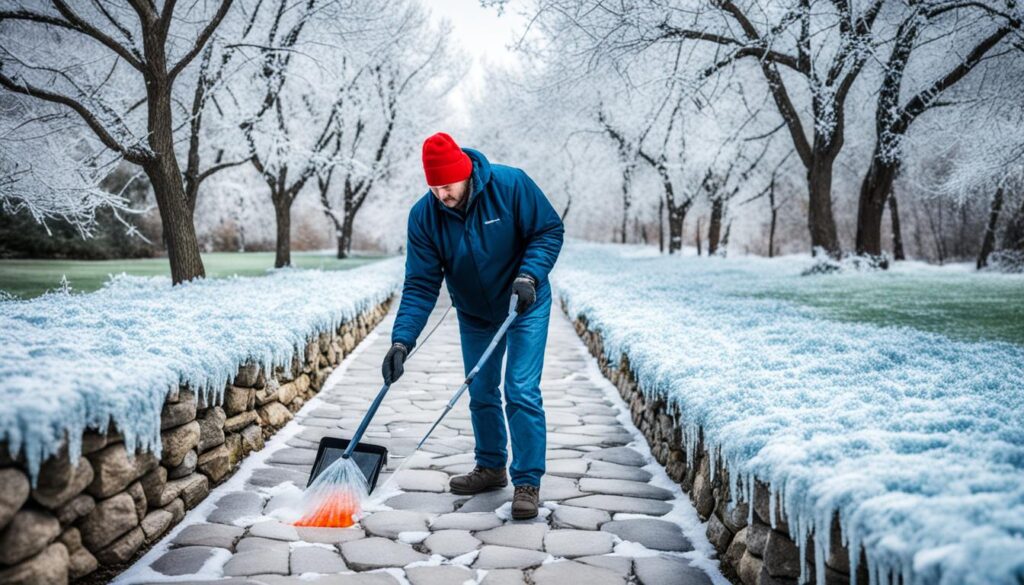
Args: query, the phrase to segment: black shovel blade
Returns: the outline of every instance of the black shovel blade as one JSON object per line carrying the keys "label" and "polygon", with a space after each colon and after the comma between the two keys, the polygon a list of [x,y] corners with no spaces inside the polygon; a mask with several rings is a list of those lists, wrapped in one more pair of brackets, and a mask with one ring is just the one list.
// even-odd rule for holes
{"label": "black shovel blade", "polygon": [[[387,449],[382,446],[365,443],[357,443],[351,456],[363,474],[367,481],[368,492],[372,492],[376,485],[381,469],[387,464]],[[320,442],[307,487],[313,482],[320,473],[340,457],[350,444],[350,439],[324,437]]]}

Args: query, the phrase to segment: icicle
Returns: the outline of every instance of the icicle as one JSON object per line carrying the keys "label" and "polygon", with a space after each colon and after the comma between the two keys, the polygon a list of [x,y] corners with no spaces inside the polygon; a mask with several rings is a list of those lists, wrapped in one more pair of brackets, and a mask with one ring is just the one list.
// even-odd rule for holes
{"label": "icicle", "polygon": [[776,529],[776,515],[775,510],[776,504],[775,500],[776,496],[776,489],[773,482],[768,484],[769,492],[769,515],[770,525],[772,529]]}
{"label": "icicle", "polygon": [[[798,554],[800,566],[800,574],[798,580],[800,584],[806,583],[808,579],[806,568],[806,545],[809,534],[808,520],[804,514],[800,514],[796,520],[797,524],[798,544]],[[790,517],[794,516],[791,509]]]}
{"label": "icicle", "polygon": [[752,472],[749,472],[746,476],[746,500],[748,504],[747,524],[751,526],[754,522],[754,477]]}
{"label": "icicle", "polygon": [[831,511],[827,510],[822,514],[827,516],[827,520],[823,522],[820,515],[814,530],[815,554],[815,577],[816,583],[825,583],[825,560],[831,547],[830,539],[831,533]]}
{"label": "icicle", "polygon": [[709,481],[713,482],[715,478],[716,463],[718,458],[715,447],[712,447],[707,449],[708,456],[709,460],[709,469],[710,473],[709,477]]}
{"label": "icicle", "polygon": [[729,492],[730,496],[726,510],[731,513],[734,510],[739,498],[738,489],[738,481],[736,475],[736,464],[735,461],[727,465],[728,469],[727,473],[729,481]]}
{"label": "icicle", "polygon": [[846,543],[850,567],[851,585],[857,585],[857,580],[858,568],[860,553],[860,542],[858,536],[854,531],[854,527],[847,521],[841,528],[846,537]]}

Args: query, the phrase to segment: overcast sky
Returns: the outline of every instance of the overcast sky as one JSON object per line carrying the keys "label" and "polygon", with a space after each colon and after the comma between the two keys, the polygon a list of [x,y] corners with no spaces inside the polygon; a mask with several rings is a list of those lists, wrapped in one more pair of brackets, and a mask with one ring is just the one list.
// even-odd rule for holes
{"label": "overcast sky", "polygon": [[516,13],[517,6],[511,0],[500,17],[496,8],[482,8],[478,0],[435,0],[427,3],[435,19],[445,18],[451,22],[455,41],[471,61],[468,75],[448,99],[458,111],[464,112],[468,102],[484,93],[483,83],[484,73],[490,63],[512,65],[517,59],[515,53],[508,48],[516,38],[516,33],[521,31],[525,24],[524,18]]}

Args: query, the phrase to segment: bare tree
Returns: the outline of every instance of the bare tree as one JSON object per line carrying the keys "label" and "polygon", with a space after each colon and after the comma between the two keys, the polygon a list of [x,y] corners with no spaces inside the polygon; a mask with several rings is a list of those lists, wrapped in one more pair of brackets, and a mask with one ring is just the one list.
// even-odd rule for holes
{"label": "bare tree", "polygon": [[[833,167],[845,140],[845,104],[851,88],[862,71],[876,43],[874,24],[886,0],[853,3],[843,0],[820,2],[800,0],[770,9],[755,1],[702,0],[683,10],[670,3],[653,2],[612,6],[598,0],[576,4],[563,0],[546,0],[539,2],[538,14],[549,13],[562,15],[567,27],[581,28],[590,40],[593,59],[637,53],[659,43],[695,43],[717,47],[709,63],[695,71],[696,78],[711,78],[724,69],[745,61],[756,63],[805,171],[809,196],[808,225],[813,249],[822,249],[834,256],[841,253],[832,206]],[[801,114],[807,112],[812,125],[808,132]],[[806,95],[809,103],[799,104],[795,99]]]}
{"label": "bare tree", "polygon": [[276,237],[275,268],[291,265],[291,207],[306,183],[337,153],[338,143],[332,139],[333,119],[338,113],[343,99],[338,95],[326,108],[311,96],[318,88],[315,83],[306,83],[301,75],[292,70],[298,60],[306,57],[297,47],[304,30],[317,15],[317,0],[305,0],[298,8],[287,0],[279,0],[266,32],[267,38],[263,44],[256,47],[260,57],[256,74],[263,88],[256,110],[241,122],[240,126],[249,147],[248,158],[269,189],[275,212]]}
{"label": "bare tree", "polygon": [[[205,275],[174,143],[173,89],[176,80],[205,46],[232,6],[232,0],[220,0],[210,12],[195,6],[185,15],[175,17],[176,2],[166,2],[162,9],[153,3],[132,1],[127,6],[98,3],[71,6],[62,0],[53,0],[44,8],[36,2],[5,2],[0,17],[5,39],[13,42],[12,32],[17,34],[18,48],[5,41],[0,48],[0,85],[7,90],[66,108],[77,114],[104,147],[143,169],[152,184],[160,214],[174,284]],[[130,118],[136,106],[146,105],[143,138],[133,131]],[[136,90],[142,97],[126,98],[115,94]]]}
{"label": "bare tree", "polygon": [[[935,41],[921,38],[927,26],[936,26],[935,20],[945,17],[953,21],[952,26],[960,29],[971,25],[959,25],[971,15],[959,14],[965,10],[962,2],[918,2],[901,23],[897,32],[878,93],[878,101],[875,113],[876,140],[870,164],[860,189],[856,239],[856,253],[876,256],[881,254],[881,224],[886,203],[901,163],[901,141],[915,120],[928,111],[942,104],[940,99],[945,92],[964,78],[996,48],[1011,31],[1011,25],[993,26],[987,34],[968,35],[972,43],[961,59],[950,60],[947,56],[957,54],[952,51],[944,55],[949,65],[935,77],[933,81],[907,99],[903,99],[905,73],[912,54],[922,41]],[[949,35],[944,29],[940,34]]]}
{"label": "bare tree", "polygon": [[[391,171],[396,142],[411,148],[420,138],[407,119],[414,114],[415,101],[431,95],[438,99],[450,90],[450,84],[432,94],[427,83],[441,81],[448,64],[448,26],[434,30],[418,4],[391,5],[374,45],[381,48],[369,52],[361,63],[344,62],[338,72],[351,78],[341,93],[339,114],[333,118],[332,137],[337,154],[335,162],[316,176],[322,210],[335,226],[338,259],[350,256],[356,216],[375,188]],[[335,177],[340,175],[341,190],[332,189]],[[340,201],[335,200],[335,191],[340,191]]]}

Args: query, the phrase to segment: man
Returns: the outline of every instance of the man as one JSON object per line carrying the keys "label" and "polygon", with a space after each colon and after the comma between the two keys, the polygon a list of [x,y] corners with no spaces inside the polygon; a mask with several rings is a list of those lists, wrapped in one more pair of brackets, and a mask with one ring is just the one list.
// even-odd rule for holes
{"label": "man", "polygon": [[[517,316],[488,361],[469,385],[471,419],[475,438],[475,468],[470,473],[450,478],[451,493],[472,494],[507,486],[506,417],[512,446],[513,519],[528,519],[538,514],[540,480],[545,471],[546,425],[539,385],[552,298],[548,277],[561,249],[564,229],[559,216],[531,178],[521,169],[492,163],[476,149],[462,149],[444,132],[426,138],[421,152],[429,192],[416,202],[409,213],[406,270],[402,299],[393,328],[392,345],[381,368],[386,383],[395,382],[403,373],[403,362],[413,348],[437,300],[441,283],[444,279],[458,317],[464,366],[468,375],[507,316],[511,294],[518,294]],[[506,407],[503,414],[499,388],[502,357],[508,349],[504,383]]]}

